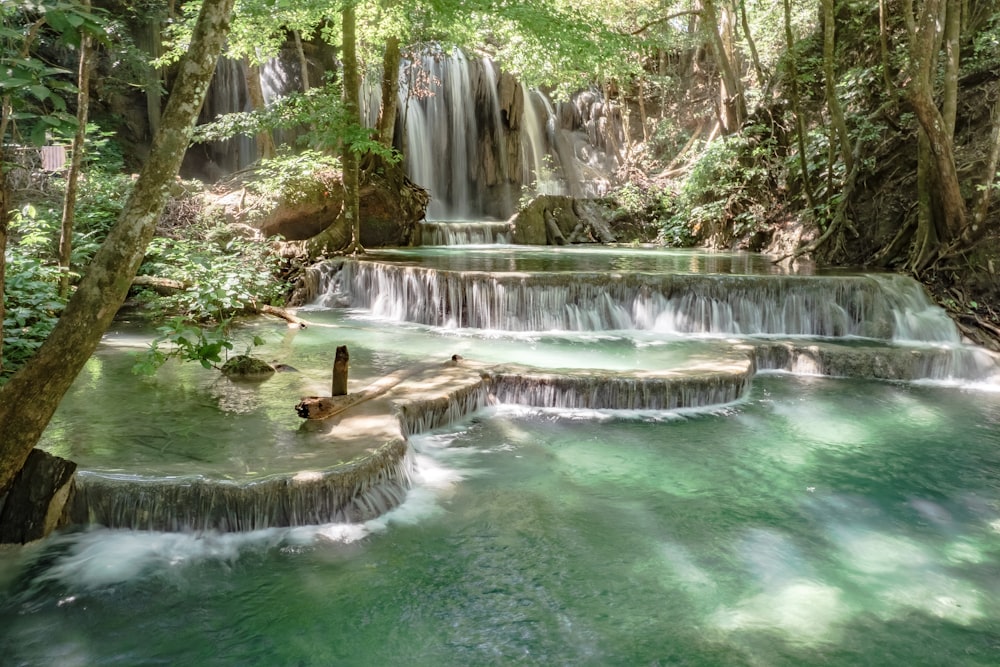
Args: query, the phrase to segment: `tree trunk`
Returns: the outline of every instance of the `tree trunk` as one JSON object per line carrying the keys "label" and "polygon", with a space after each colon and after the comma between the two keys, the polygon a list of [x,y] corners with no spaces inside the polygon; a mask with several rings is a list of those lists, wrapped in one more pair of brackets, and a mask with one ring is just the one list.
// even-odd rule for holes
{"label": "tree trunk", "polygon": [[394,140],[394,132],[398,110],[399,67],[401,59],[400,42],[398,37],[393,35],[388,38],[383,59],[383,71],[381,87],[381,108],[377,124],[378,140],[384,146],[391,148]]}
{"label": "tree trunk", "polygon": [[958,84],[960,53],[959,41],[960,37],[961,15],[960,3],[956,0],[948,0],[944,9],[946,13],[945,17],[943,38],[945,59],[944,68],[944,82],[942,94],[942,114],[945,126],[945,131],[949,136],[954,137],[957,115]]}
{"label": "tree trunk", "polygon": [[[252,109],[257,112],[261,112],[265,109],[266,104],[261,83],[261,70],[259,65],[252,63],[249,58],[245,56],[243,62],[245,77],[247,82],[248,96]],[[261,160],[273,158],[276,152],[273,137],[270,130],[263,127],[256,135],[257,160]]]}
{"label": "tree trunk", "polygon": [[886,0],[879,0],[879,25],[880,47],[880,58],[883,82],[887,99],[892,99],[895,95],[896,89],[890,76],[890,68],[888,46],[888,29]]}
{"label": "tree trunk", "polygon": [[[77,110],[77,127],[73,141],[70,167],[66,179],[59,245],[59,265],[61,272],[59,294],[64,298],[69,294],[69,277],[72,247],[72,236],[75,218],[75,210],[78,180],[82,165],[83,154],[85,149],[86,129],[88,118],[90,61],[91,57],[91,37],[85,33],[81,38],[79,60]],[[89,12],[90,0],[83,0],[83,5]]]}
{"label": "tree trunk", "polygon": [[764,71],[761,63],[756,45],[751,33],[750,25],[746,11],[745,0],[740,0],[739,5],[740,18],[743,31],[752,60],[757,79],[757,86],[764,86],[766,80]]}
{"label": "tree trunk", "polygon": [[998,88],[991,115],[992,121],[992,130],[990,144],[990,151],[984,173],[983,184],[976,194],[972,208],[972,220],[967,233],[971,240],[977,240],[985,231],[984,222],[989,208],[997,177],[998,162],[1000,164],[1000,88]]}
{"label": "tree trunk", "polygon": [[821,0],[824,26],[823,68],[824,72],[826,100],[838,141],[840,156],[845,166],[845,173],[849,173],[853,169],[850,141],[843,111],[836,93],[835,50],[835,23],[834,0]]}
{"label": "tree trunk", "polygon": [[[360,111],[360,87],[356,47],[356,18],[354,0],[346,0],[342,15],[344,80],[344,104],[348,124],[361,126]],[[344,214],[351,231],[350,252],[361,251],[360,241],[359,198],[359,156],[352,144],[345,141],[342,158],[344,187],[345,191]]]}
{"label": "tree trunk", "polygon": [[942,242],[952,241],[961,234],[966,224],[966,206],[961,193],[954,156],[953,137],[948,131],[945,119],[935,103],[932,79],[936,61],[936,47],[939,43],[940,32],[941,0],[925,0],[919,20],[913,23],[910,48],[910,82],[907,88],[907,96],[918,120],[926,134],[935,165],[934,183],[933,190],[937,193],[941,206],[942,226],[947,232]]}
{"label": "tree trunk", "polygon": [[713,0],[703,0],[703,11],[702,22],[707,34],[720,71],[722,85],[721,92],[723,111],[723,121],[726,134],[730,134],[737,131],[746,115],[746,106],[741,91],[740,81],[736,75],[720,32],[719,19]]}
{"label": "tree trunk", "polygon": [[176,176],[228,31],[234,0],[205,0],[192,35],[189,51],[178,67],[178,74],[148,159],[141,172],[116,224],[97,253],[51,334],[35,356],[0,389],[0,496],[8,488],[43,432],[60,401],[82,367],[92,354],[124,299],[143,257],[169,193],[169,185]]}
{"label": "tree trunk", "polygon": [[811,217],[815,211],[815,204],[813,198],[811,181],[809,173],[805,142],[806,125],[801,108],[797,77],[796,59],[793,51],[794,45],[794,38],[791,27],[791,15],[790,0],[783,0],[784,12],[784,29],[788,54],[791,100],[792,111],[795,116],[797,129],[796,134],[800,168],[803,181],[803,191]]}
{"label": "tree trunk", "polygon": [[305,54],[300,32],[294,29],[292,32],[297,55],[299,60],[300,72],[302,83],[302,92],[307,92],[311,89],[308,67],[308,61]]}
{"label": "tree trunk", "polygon": [[348,392],[349,360],[349,353],[347,345],[343,345],[336,348],[332,373],[331,396],[346,396]]}

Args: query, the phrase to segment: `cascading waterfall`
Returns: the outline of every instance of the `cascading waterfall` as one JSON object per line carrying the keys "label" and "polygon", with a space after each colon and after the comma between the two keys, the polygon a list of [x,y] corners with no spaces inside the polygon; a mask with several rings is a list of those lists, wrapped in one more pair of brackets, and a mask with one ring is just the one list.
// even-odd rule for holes
{"label": "cascading waterfall", "polygon": [[492,221],[481,221],[471,222],[455,221],[451,222],[435,221],[421,224],[421,246],[446,246],[500,244],[511,244],[513,236],[512,225],[506,222]]}
{"label": "cascading waterfall", "polygon": [[748,363],[745,371],[734,373],[707,373],[685,377],[641,378],[617,377],[606,374],[588,376],[496,371],[489,374],[491,389],[498,402],[550,408],[616,410],[672,410],[718,406],[734,402],[742,397],[750,385],[752,369]]}
{"label": "cascading waterfall", "polygon": [[733,275],[548,273],[530,274],[445,271],[375,262],[346,261],[327,283],[322,303],[345,303],[386,319],[444,327],[512,331],[571,331],[650,330],[674,334],[776,336],[855,337],[928,343],[958,344],[961,336],[953,322],[927,299],[919,283],[903,276],[739,276]]}
{"label": "cascading waterfall", "polygon": [[70,502],[70,515],[73,522],[79,524],[99,524],[107,527],[165,531],[216,530],[227,532],[256,530],[281,526],[314,525],[332,522],[363,521],[381,515],[401,502],[410,484],[413,461],[404,442],[400,441],[383,447],[373,455],[343,469],[332,472],[302,472],[290,477],[278,476],[247,483],[205,478],[152,478],[94,473],[78,473],[75,490]]}

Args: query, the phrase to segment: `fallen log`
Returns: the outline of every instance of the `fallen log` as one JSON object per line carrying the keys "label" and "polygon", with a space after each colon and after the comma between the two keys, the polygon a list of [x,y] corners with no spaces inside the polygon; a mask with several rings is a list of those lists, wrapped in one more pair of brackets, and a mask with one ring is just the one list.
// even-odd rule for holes
{"label": "fallen log", "polygon": [[306,321],[299,318],[294,314],[286,309],[268,305],[262,305],[257,308],[258,313],[271,315],[283,319],[288,323],[290,327],[306,328],[309,325]]}
{"label": "fallen log", "polygon": [[156,276],[142,275],[136,275],[132,282],[133,286],[150,288],[157,293],[164,296],[169,296],[187,289],[189,285],[181,281]]}

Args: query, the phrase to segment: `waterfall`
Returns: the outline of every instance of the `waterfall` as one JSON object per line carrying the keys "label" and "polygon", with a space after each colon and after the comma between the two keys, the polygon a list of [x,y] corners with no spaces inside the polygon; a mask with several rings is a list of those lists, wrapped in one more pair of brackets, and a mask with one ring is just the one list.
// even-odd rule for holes
{"label": "waterfall", "polygon": [[481,221],[473,222],[459,221],[449,222],[438,221],[434,222],[424,222],[420,225],[421,229],[421,245],[428,246],[474,245],[493,244],[512,244],[513,230],[511,224],[506,222],[488,221]]}
{"label": "waterfall", "polygon": [[837,346],[818,344],[801,344],[774,341],[757,343],[754,347],[755,362],[759,371],[781,371],[801,375],[816,375],[902,381],[924,380],[995,383],[1000,376],[1000,369],[996,356],[984,349],[968,346],[933,346],[911,347],[885,346]]}
{"label": "waterfall", "polygon": [[400,504],[410,484],[413,463],[405,441],[399,440],[383,445],[375,454],[329,471],[305,471],[290,475],[279,475],[251,482],[198,478],[153,478],[85,472],[77,473],[75,491],[70,501],[70,520],[77,524],[98,524],[106,527],[169,531],[201,530],[244,531],[275,527],[363,521],[380,515]]}
{"label": "waterfall", "polygon": [[744,367],[733,372],[720,371],[661,377],[630,377],[605,374],[569,374],[561,375],[531,371],[494,371],[488,374],[491,389],[498,402],[552,408],[616,410],[671,410],[723,405],[741,399],[750,386],[753,368],[748,362]]}
{"label": "waterfall", "polygon": [[[592,196],[605,193],[618,162],[607,146],[622,140],[621,122],[607,118],[608,108],[593,91],[585,91],[556,110],[544,94],[515,82],[487,58],[470,59],[457,49],[448,54],[432,51],[401,63],[398,135],[405,131],[405,164],[408,176],[432,193],[427,215],[429,220],[507,219],[513,212],[522,189],[542,194],[567,194]],[[374,125],[381,99],[374,82],[363,83],[364,114],[367,124]]]}
{"label": "waterfall", "polygon": [[932,305],[918,282],[903,276],[765,276],[617,273],[499,273],[443,271],[421,267],[348,260],[328,276],[321,287],[323,305],[342,304],[369,310],[380,318],[435,326],[511,331],[570,331],[651,330],[673,334],[768,336],[853,337],[929,343],[959,344],[959,331],[943,310]]}

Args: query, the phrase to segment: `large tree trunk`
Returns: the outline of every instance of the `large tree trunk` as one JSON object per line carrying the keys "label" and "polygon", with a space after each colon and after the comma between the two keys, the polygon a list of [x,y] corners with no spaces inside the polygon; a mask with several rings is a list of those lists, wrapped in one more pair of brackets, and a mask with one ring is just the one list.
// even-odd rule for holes
{"label": "large tree trunk", "polygon": [[[307,249],[310,257],[316,257],[333,252],[343,251],[349,253],[364,252],[360,240],[360,158],[351,142],[343,141],[341,157],[344,200],[342,216],[331,221],[329,227],[307,241]],[[343,96],[346,122],[351,125],[360,126],[359,76],[356,49],[356,18],[354,0],[347,0],[342,11]]]}
{"label": "large tree trunk", "polygon": [[[356,48],[356,18],[354,0],[347,0],[342,13],[345,111],[348,123],[360,126],[359,75]],[[354,146],[349,142],[344,142],[342,159],[345,196],[344,214],[351,231],[350,252],[360,251],[359,188],[359,156]]]}
{"label": "large tree trunk", "polygon": [[382,145],[391,148],[394,140],[394,132],[398,108],[399,71],[401,56],[399,38],[393,35],[388,38],[383,59],[383,71],[381,89],[381,108],[377,124],[378,140]]}
{"label": "large tree trunk", "polygon": [[177,78],[148,158],[115,226],[96,255],[53,331],[35,356],[0,389],[0,496],[6,491],[41,435],[62,398],[83,365],[92,354],[125,297],[169,194],[169,186],[177,173],[229,28],[230,17],[235,0],[205,0],[193,33],[189,51],[179,66]]}
{"label": "large tree trunk", "polygon": [[[59,293],[64,299],[69,293],[69,277],[72,248],[72,236],[74,225],[77,188],[85,145],[89,98],[89,80],[91,53],[91,37],[85,33],[81,38],[79,59],[77,109],[77,128],[73,139],[70,167],[66,179],[59,245],[59,264],[61,272]],[[83,6],[89,9],[91,0],[83,0]]]}

